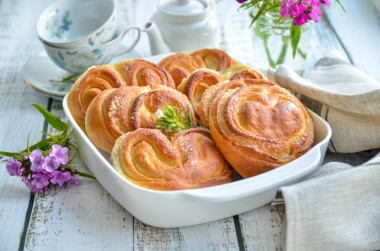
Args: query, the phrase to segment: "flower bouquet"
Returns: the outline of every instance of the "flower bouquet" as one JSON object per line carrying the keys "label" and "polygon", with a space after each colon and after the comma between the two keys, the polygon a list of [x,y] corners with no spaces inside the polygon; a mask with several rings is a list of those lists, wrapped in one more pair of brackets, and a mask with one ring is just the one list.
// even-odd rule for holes
{"label": "flower bouquet", "polygon": [[[29,140],[28,140],[26,149],[20,152],[7,152],[1,151],[0,155],[9,157],[6,163],[6,169],[11,176],[15,176],[22,177],[22,182],[33,191],[41,194],[46,192],[53,186],[66,187],[77,186],[81,184],[81,180],[77,180],[79,176],[94,178],[93,176],[80,172],[69,165],[74,158],[78,148],[71,142],[71,137],[72,131],[68,133],[68,125],[39,105],[33,104],[40,111],[51,126],[62,133],[58,135],[54,135],[46,134],[47,138],[29,147]],[[74,155],[69,160],[69,151],[76,150]]]}
{"label": "flower bouquet", "polygon": [[[329,0],[236,0],[241,4],[240,8],[245,9],[250,11],[250,15],[252,19],[251,23],[256,38],[262,40],[264,48],[268,61],[270,67],[275,68],[276,66],[284,63],[288,52],[289,44],[291,45],[292,51],[291,55],[294,60],[306,60],[307,48],[299,46],[301,39],[301,34],[308,30],[308,26],[312,23],[318,23],[321,15],[323,6],[330,6]],[[337,3],[344,9],[339,0],[336,0]],[[278,54],[278,58],[274,58],[274,54]],[[276,40],[275,36],[279,38],[275,41]]]}

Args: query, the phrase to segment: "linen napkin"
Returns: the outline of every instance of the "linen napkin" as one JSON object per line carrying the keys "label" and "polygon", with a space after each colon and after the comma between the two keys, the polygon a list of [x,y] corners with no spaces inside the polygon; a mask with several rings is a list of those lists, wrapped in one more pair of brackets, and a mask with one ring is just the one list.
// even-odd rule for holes
{"label": "linen napkin", "polygon": [[286,218],[282,231],[282,246],[284,250],[380,250],[380,153],[373,158],[359,167],[353,167],[345,163],[333,162],[325,164],[305,181],[294,185],[280,188],[285,202]]}
{"label": "linen napkin", "polygon": [[[360,166],[354,167],[344,163],[334,162],[327,163],[300,183],[280,188],[283,198],[274,200],[274,205],[285,201],[286,215],[286,221],[283,225],[282,238],[282,245],[284,250],[380,250],[380,152],[374,158]],[[334,152],[356,152],[380,147],[380,84],[333,52],[321,59],[310,73],[308,79],[303,79],[286,66],[281,66],[276,70],[268,70],[268,78],[294,92],[305,105],[328,121],[332,128],[332,138],[328,149]]]}
{"label": "linen napkin", "polygon": [[303,79],[299,75],[289,68],[285,66],[280,66],[276,70],[270,69],[267,74],[269,79],[294,92],[297,97],[309,108],[326,120],[330,125],[332,129],[332,136],[329,146],[329,150],[333,152],[350,153],[372,149],[380,147],[380,83],[369,77],[363,72],[351,64],[334,51],[328,54],[317,63],[315,68],[310,72],[307,79]]}

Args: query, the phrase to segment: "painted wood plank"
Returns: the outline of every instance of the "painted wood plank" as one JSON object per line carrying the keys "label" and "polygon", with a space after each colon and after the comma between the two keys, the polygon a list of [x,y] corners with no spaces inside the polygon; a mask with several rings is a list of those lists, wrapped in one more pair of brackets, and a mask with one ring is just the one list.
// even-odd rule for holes
{"label": "painted wood plank", "polygon": [[186,227],[165,229],[152,227],[136,220],[135,221],[134,229],[135,235],[135,250],[239,250],[233,219],[234,218],[230,217],[222,220],[209,223]]}
{"label": "painted wood plank", "polygon": [[[28,135],[30,132],[30,142],[35,142],[40,140],[42,135],[40,133],[43,129],[43,121],[34,107],[30,106],[31,102],[46,106],[48,98],[28,87],[24,81],[22,74],[22,67],[29,57],[42,48],[35,34],[34,24],[33,20],[38,16],[36,9],[40,6],[44,5],[45,1],[32,2],[10,1],[1,1],[0,8],[0,85],[0,151],[19,151],[25,148]],[[29,202],[30,192],[28,188],[16,177],[10,177],[6,171],[4,162],[0,162],[0,250],[17,250],[23,230],[25,217]]]}

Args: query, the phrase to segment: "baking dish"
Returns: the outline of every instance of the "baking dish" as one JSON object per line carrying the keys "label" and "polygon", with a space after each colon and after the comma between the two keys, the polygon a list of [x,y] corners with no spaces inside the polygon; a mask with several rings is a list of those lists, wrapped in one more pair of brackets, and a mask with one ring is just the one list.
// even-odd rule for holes
{"label": "baking dish", "polygon": [[113,168],[109,161],[109,154],[98,149],[94,146],[72,117],[67,105],[67,94],[63,101],[63,108],[74,131],[82,159],[103,187],[130,213],[141,221],[152,226],[167,228],[188,226],[212,221],[243,213],[267,204],[273,200],[279,187],[297,182],[321,165],[331,136],[331,128],[320,116],[310,111],[315,125],[315,139],[312,148],[305,154],[295,160],[273,170],[250,178],[237,180],[230,183],[211,187],[197,189],[174,191],[156,191],[137,186],[126,179]]}

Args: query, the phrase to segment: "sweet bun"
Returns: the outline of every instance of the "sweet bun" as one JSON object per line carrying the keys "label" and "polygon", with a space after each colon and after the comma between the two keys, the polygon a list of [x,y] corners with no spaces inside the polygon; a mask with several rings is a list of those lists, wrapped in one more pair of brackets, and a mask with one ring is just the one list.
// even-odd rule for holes
{"label": "sweet bun", "polygon": [[118,71],[125,80],[126,84],[130,86],[150,86],[151,88],[155,88],[161,85],[173,88],[176,88],[173,80],[169,73],[165,69],[158,65],[154,63],[144,60],[134,59],[136,60],[128,60],[124,61],[114,64],[115,71]]}
{"label": "sweet bun", "polygon": [[86,111],[92,100],[100,93],[104,90],[111,88],[115,88],[126,85],[124,80],[117,71],[114,70],[112,66],[104,65],[100,66],[96,66],[89,68],[86,72],[81,75],[72,87],[68,95],[67,104],[73,117],[79,126],[83,129],[85,128],[85,119]]}
{"label": "sweet bun", "polygon": [[178,90],[186,95],[194,109],[196,117],[199,118],[198,107],[202,97],[204,93],[209,87],[217,84],[225,80],[225,76],[220,74],[215,71],[207,69],[198,69],[192,73],[185,79],[182,82],[177,88]]}
{"label": "sweet bun", "polygon": [[[116,139],[124,133],[132,131],[141,128],[155,128],[157,121],[156,113],[159,109],[163,110],[166,106],[170,105],[175,108],[178,112],[188,106],[189,102],[186,96],[179,92],[171,88],[164,88],[152,90],[147,86],[143,87],[133,86],[127,86],[119,88],[106,90],[97,96],[90,105],[87,111],[85,121],[85,127],[87,135],[94,145],[107,152],[111,152]],[[192,122],[192,126],[197,126],[194,112],[189,105],[189,115]]]}
{"label": "sweet bun", "polygon": [[304,154],[311,148],[314,137],[314,129],[312,119],[304,105],[293,95],[285,89],[277,85],[250,85],[234,89],[226,89],[223,94],[219,94],[215,99],[211,105],[209,113],[209,123],[211,134],[218,147],[226,159],[239,174],[245,178],[253,176],[273,169],[291,161]]}
{"label": "sweet bun", "polygon": [[262,79],[236,79],[229,81],[225,82],[221,82],[205,90],[203,94],[197,110],[198,110],[199,118],[202,126],[209,128],[209,114],[210,106],[214,100],[218,99],[220,95],[221,95],[231,90],[235,90],[242,87],[252,85],[271,86],[278,85],[274,82]]}
{"label": "sweet bun", "polygon": [[116,170],[128,180],[137,185],[147,188],[157,190],[175,190],[199,188],[222,184],[230,182],[232,178],[232,169],[220,153],[207,130],[197,128],[185,130],[169,139],[159,130],[142,128],[125,134],[118,138],[112,151],[111,158],[111,163]]}
{"label": "sweet bun", "polygon": [[86,134],[95,146],[107,152],[111,152],[113,146],[116,139],[124,133],[134,130],[130,116],[134,99],[140,94],[149,91],[149,87],[126,86],[113,89],[108,89],[99,94],[91,103],[87,111],[85,119],[85,126]]}
{"label": "sweet bun", "polygon": [[191,56],[197,60],[202,60],[206,66],[206,68],[221,72],[228,68],[236,63],[227,53],[221,50],[215,49],[201,49],[191,53]]}
{"label": "sweet bun", "polygon": [[167,70],[172,77],[177,87],[180,83],[181,83],[183,79],[196,70],[201,68],[205,68],[205,66],[206,66],[202,60],[198,58],[198,60],[190,56],[189,54],[180,52],[182,53],[176,53],[169,56],[160,61],[158,64],[162,67]]}
{"label": "sweet bun", "polygon": [[248,66],[241,64],[236,64],[226,69],[223,73],[224,74],[231,80],[238,79],[266,79],[264,75],[259,71]]}

